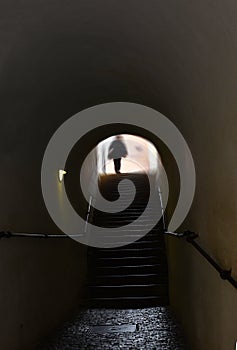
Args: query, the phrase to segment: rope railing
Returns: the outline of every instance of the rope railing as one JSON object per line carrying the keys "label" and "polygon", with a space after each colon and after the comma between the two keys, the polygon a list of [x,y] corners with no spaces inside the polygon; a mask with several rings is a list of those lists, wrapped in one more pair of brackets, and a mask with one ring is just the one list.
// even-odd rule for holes
{"label": "rope railing", "polygon": [[164,235],[165,234],[173,236],[180,238],[184,238],[185,237],[187,242],[191,244],[218,272],[221,278],[221,279],[226,280],[235,288],[237,289],[237,281],[231,276],[232,269],[227,269],[229,270],[223,269],[206,251],[194,240],[200,236],[194,232],[190,231],[186,231],[182,233],[164,231]]}

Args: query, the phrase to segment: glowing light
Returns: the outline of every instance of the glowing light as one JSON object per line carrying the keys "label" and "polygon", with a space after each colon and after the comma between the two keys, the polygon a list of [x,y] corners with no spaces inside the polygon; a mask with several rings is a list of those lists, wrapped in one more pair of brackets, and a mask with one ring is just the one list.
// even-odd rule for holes
{"label": "glowing light", "polygon": [[59,181],[62,182],[65,174],[68,173],[64,170],[59,170],[59,175],[58,173],[59,179]]}

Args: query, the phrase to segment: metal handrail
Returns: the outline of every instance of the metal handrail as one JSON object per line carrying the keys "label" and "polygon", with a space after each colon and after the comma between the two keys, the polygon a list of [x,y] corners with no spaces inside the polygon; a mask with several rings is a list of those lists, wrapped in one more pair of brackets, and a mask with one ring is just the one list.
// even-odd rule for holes
{"label": "metal handrail", "polygon": [[68,235],[61,233],[63,234],[58,234],[38,233],[33,233],[19,232],[1,231],[0,234],[0,239],[3,238],[14,238],[12,237],[21,238],[45,238],[43,239],[52,238],[72,238],[81,237],[85,236],[87,229],[88,223],[89,223],[92,211],[91,209],[92,207],[92,201],[93,199],[91,195],[88,206],[88,209],[86,213],[86,217],[84,231],[83,233],[73,234]]}
{"label": "metal handrail", "polygon": [[232,269],[227,270],[222,268],[202,247],[194,240],[200,236],[194,232],[190,231],[186,231],[182,233],[164,231],[164,235],[165,234],[181,238],[186,237],[186,241],[192,245],[218,272],[221,278],[221,279],[226,280],[235,288],[237,289],[237,282],[231,275]]}
{"label": "metal handrail", "polygon": [[165,213],[164,204],[163,206],[162,192],[160,187],[158,183],[157,188],[158,188],[158,192],[160,203],[162,216],[162,220],[163,230],[166,230],[166,226]]}
{"label": "metal handrail", "polygon": [[3,231],[1,232],[0,233],[0,239],[3,238],[11,238],[15,237],[27,238],[45,238],[43,239],[50,238],[68,238],[77,237],[81,237],[85,235],[84,233],[75,234],[75,235],[57,234],[38,233],[29,233],[17,232]]}

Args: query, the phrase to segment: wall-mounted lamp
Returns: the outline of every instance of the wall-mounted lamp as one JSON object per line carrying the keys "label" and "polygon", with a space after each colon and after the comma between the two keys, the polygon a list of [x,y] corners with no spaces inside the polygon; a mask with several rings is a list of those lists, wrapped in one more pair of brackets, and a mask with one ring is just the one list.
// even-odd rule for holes
{"label": "wall-mounted lamp", "polygon": [[59,170],[58,175],[59,177],[59,181],[62,182],[65,174],[68,173],[64,170]]}

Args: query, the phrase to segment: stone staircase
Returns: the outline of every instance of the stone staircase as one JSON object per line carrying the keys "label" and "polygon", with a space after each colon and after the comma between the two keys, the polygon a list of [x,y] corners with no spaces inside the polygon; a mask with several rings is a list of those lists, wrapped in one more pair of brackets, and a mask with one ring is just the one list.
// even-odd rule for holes
{"label": "stone staircase", "polygon": [[[132,243],[118,248],[88,248],[88,294],[89,304],[91,307],[120,308],[132,308],[152,306],[162,306],[168,304],[168,277],[165,244],[160,222],[147,235]],[[118,198],[117,184],[124,178],[131,179],[136,187],[136,195],[132,204],[125,210],[119,213],[111,214],[103,213],[95,210],[93,218],[94,223],[101,226],[109,227],[113,227],[123,226],[132,222],[142,214],[147,205],[150,185],[146,174],[121,174],[117,175],[108,175],[104,176],[101,182],[101,192],[106,199],[110,200],[114,200]],[[136,235],[141,227],[135,226],[130,230],[126,232],[126,227],[123,229],[127,235]],[[151,220],[152,209],[144,220],[144,225]]]}

